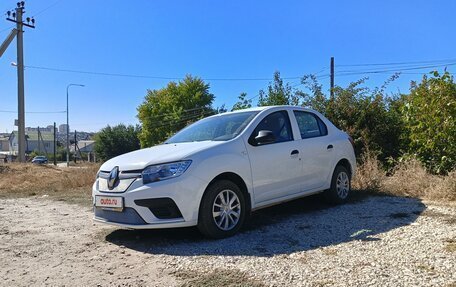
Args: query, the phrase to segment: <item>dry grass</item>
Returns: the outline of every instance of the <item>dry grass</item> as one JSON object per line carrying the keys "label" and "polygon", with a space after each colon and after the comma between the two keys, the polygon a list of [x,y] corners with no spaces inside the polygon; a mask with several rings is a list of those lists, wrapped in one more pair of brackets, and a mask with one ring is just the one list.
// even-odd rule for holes
{"label": "dry grass", "polygon": [[434,200],[441,200],[456,201],[456,171],[451,172],[446,176],[433,175],[427,172],[423,166],[416,160],[412,160],[399,163],[394,170],[392,176],[387,177],[383,185],[385,190],[391,194],[423,198]]}
{"label": "dry grass", "polygon": [[381,187],[383,182],[385,181],[386,175],[382,168],[380,162],[376,159],[376,154],[371,152],[367,152],[361,156],[361,160],[362,164],[358,166],[355,176],[352,183],[354,189],[375,192],[380,192]]}
{"label": "dry grass", "polygon": [[456,239],[452,238],[454,239],[447,239],[446,242],[446,246],[444,247],[445,251],[449,252],[456,253]]}
{"label": "dry grass", "polygon": [[179,271],[174,274],[186,282],[181,285],[183,287],[191,287],[195,286],[204,287],[214,287],[218,286],[239,287],[261,287],[265,286],[263,283],[257,280],[249,278],[245,273],[239,271],[227,270],[221,270],[219,269],[211,273],[200,273],[192,271]]}
{"label": "dry grass", "polygon": [[55,167],[51,165],[41,165],[12,163],[10,164],[0,165],[0,196],[8,197],[11,196],[39,196],[46,195],[61,200],[73,202],[86,201],[90,201],[91,188],[95,179],[99,166],[98,164],[84,164],[68,168]]}
{"label": "dry grass", "polygon": [[378,192],[391,195],[415,197],[432,200],[447,201],[456,201],[456,171],[451,172],[446,176],[439,176],[428,173],[418,160],[412,159],[400,163],[392,170],[391,175],[387,175],[376,158],[375,154],[370,153],[365,155],[361,158],[362,163],[358,168],[357,173],[353,181],[353,185],[354,189],[373,192]]}

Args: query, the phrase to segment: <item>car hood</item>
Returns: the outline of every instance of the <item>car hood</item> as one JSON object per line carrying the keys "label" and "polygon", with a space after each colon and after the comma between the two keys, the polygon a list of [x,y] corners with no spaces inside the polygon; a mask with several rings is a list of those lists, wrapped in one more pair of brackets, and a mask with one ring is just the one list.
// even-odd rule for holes
{"label": "car hood", "polygon": [[159,145],[127,153],[113,158],[104,163],[99,170],[106,171],[110,171],[117,165],[121,171],[128,170],[140,170],[150,165],[171,162],[186,159],[193,154],[202,150],[225,143],[222,141],[204,141],[200,142],[194,142],[166,144]]}

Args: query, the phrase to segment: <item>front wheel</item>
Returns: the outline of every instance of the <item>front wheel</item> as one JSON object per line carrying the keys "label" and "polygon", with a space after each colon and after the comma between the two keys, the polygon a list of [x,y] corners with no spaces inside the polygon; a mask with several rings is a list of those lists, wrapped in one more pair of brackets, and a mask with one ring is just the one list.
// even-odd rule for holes
{"label": "front wheel", "polygon": [[347,201],[349,194],[351,190],[351,179],[350,174],[347,169],[343,166],[339,165],[335,169],[332,177],[330,189],[324,192],[325,197],[329,202],[337,204],[343,203]]}
{"label": "front wheel", "polygon": [[230,181],[226,180],[219,180],[209,186],[202,200],[199,214],[198,227],[201,232],[205,235],[212,238],[224,238],[234,235],[241,227],[245,219],[246,211],[245,199],[243,194],[237,185]]}

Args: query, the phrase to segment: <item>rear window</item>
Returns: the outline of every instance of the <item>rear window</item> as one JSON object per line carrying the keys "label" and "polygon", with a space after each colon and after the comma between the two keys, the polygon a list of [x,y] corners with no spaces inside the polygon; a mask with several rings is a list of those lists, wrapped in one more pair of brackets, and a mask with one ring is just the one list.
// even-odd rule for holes
{"label": "rear window", "polygon": [[314,114],[309,112],[299,111],[293,111],[297,121],[302,139],[317,137],[327,135],[328,131],[326,126],[320,118]]}

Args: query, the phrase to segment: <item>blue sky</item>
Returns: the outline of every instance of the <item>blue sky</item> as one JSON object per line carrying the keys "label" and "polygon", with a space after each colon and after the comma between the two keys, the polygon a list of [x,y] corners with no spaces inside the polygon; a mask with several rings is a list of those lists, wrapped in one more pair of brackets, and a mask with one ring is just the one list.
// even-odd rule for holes
{"label": "blue sky", "polygon": [[[331,55],[336,58],[336,85],[344,85],[364,75],[338,76],[343,70],[364,69],[373,67],[344,67],[340,65],[426,61],[456,58],[456,38],[454,34],[456,26],[456,1],[393,0],[371,1],[189,1],[150,1],[28,0],[26,4],[26,16],[36,15],[36,30],[27,29],[24,35],[25,65],[85,71],[178,78],[190,74],[204,78],[271,78],[275,70],[280,71],[283,77],[295,77],[311,73],[327,74]],[[86,84],[84,88],[74,87],[70,88],[70,125],[72,130],[96,131],[108,124],[137,124],[136,108],[142,101],[148,89],[158,89],[166,85],[169,80],[90,75],[25,68],[26,111],[65,111],[66,102],[65,91],[68,83]],[[0,111],[17,111],[17,86],[16,69],[10,63],[16,61],[16,46],[14,42],[0,59]],[[210,81],[211,91],[216,97],[215,106],[226,104],[228,108],[232,106],[241,92],[247,92],[249,97],[257,96],[258,90],[267,86],[267,81]],[[67,121],[65,113],[45,114],[27,113],[25,126],[43,126]],[[388,88],[392,91],[408,92],[410,80],[418,80],[422,76],[415,74],[404,74]],[[12,131],[16,114],[0,112],[0,132]],[[378,86],[394,72],[369,75],[368,86]],[[2,17],[0,21],[0,42],[7,36],[10,23]],[[14,7],[16,1],[0,0],[1,13]],[[330,79],[321,78],[326,90]],[[432,68],[407,72],[428,72]],[[449,66],[447,70],[454,72],[454,66]],[[299,80],[289,80],[293,84]]]}

